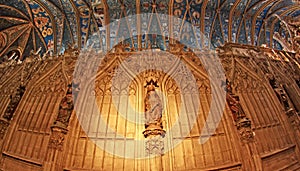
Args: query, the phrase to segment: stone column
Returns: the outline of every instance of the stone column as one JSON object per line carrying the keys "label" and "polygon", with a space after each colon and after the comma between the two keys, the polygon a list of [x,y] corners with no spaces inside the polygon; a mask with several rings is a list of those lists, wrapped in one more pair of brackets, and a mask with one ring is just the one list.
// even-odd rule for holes
{"label": "stone column", "polygon": [[162,160],[161,158],[164,152],[164,141],[163,139],[165,134],[165,130],[163,130],[162,121],[162,114],[163,106],[161,101],[160,98],[155,90],[155,87],[158,87],[157,82],[152,79],[148,81],[145,87],[147,91],[145,99],[145,129],[143,132],[144,137],[146,138],[145,151],[147,156],[149,156],[149,170],[161,170],[162,168]]}

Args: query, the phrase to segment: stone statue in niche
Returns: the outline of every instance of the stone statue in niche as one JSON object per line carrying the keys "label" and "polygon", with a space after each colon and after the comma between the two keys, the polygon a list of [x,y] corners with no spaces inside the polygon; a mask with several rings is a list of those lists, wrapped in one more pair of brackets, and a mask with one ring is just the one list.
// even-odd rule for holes
{"label": "stone statue in niche", "polygon": [[55,126],[60,126],[66,128],[68,126],[69,122],[69,120],[73,111],[74,106],[73,102],[72,89],[71,83],[70,85],[69,83],[66,95],[61,101],[60,103],[58,115],[54,123]]}
{"label": "stone statue in niche", "polygon": [[233,94],[232,89],[231,83],[227,80],[226,81],[226,93],[227,91],[226,99],[230,109],[232,111],[233,115],[233,117],[236,122],[242,118],[246,117],[246,116],[241,106],[240,102],[239,97]]}
{"label": "stone statue in niche", "polygon": [[279,100],[284,108],[286,115],[289,117],[290,121],[296,130],[300,128],[300,122],[298,114],[291,104],[288,96],[283,88],[275,88],[274,90]]}
{"label": "stone statue in niche", "polygon": [[240,103],[239,96],[235,95],[232,91],[232,87],[230,82],[227,79],[225,89],[227,93],[226,98],[227,103],[233,115],[234,120],[237,127],[237,129],[240,135],[240,138],[243,142],[248,143],[253,141],[254,139],[254,133],[251,127],[251,121],[246,115]]}
{"label": "stone statue in niche", "polygon": [[240,120],[240,119],[245,117],[245,114],[241,106],[239,99],[239,97],[235,95],[231,95],[227,97],[227,101],[231,111],[232,111],[234,120],[236,121]]}
{"label": "stone statue in niche", "polygon": [[147,81],[147,83],[145,87],[147,88],[146,96],[144,101],[145,105],[145,129],[146,129],[143,133],[145,137],[148,137],[150,135],[159,135],[164,136],[165,132],[163,129],[162,122],[162,117],[163,107],[162,102],[160,98],[155,90],[155,87],[158,87],[157,82],[152,79],[149,81]]}
{"label": "stone statue in niche", "polygon": [[162,124],[161,120],[162,116],[162,109],[163,111],[162,103],[159,96],[158,95],[155,90],[155,87],[159,87],[157,86],[157,82],[154,82],[152,79],[151,81],[147,83],[146,88],[147,86],[147,92],[145,100],[145,120],[146,118],[145,128],[146,128],[151,125],[153,125],[160,126],[162,129]]}
{"label": "stone statue in niche", "polygon": [[277,97],[287,113],[288,114],[290,110],[294,110],[293,109],[290,104],[289,101],[288,97],[281,84],[278,84],[278,83],[274,77],[273,77],[271,78],[270,78],[269,82],[275,92]]}
{"label": "stone statue in niche", "polygon": [[7,107],[3,116],[3,118],[7,119],[9,121],[11,120],[16,109],[25,91],[25,87],[21,85],[17,88],[16,94],[15,95],[11,95],[10,97],[10,101],[8,107]]}
{"label": "stone statue in niche", "polygon": [[276,89],[276,93],[278,93],[278,95],[280,98],[280,100],[284,107],[286,111],[290,110],[291,107],[290,107],[287,96],[283,90],[282,89],[278,89],[277,91]]}

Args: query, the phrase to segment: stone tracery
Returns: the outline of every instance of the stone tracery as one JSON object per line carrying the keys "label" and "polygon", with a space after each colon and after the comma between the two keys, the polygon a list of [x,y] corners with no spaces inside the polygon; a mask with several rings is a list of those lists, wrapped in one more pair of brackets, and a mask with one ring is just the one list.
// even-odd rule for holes
{"label": "stone tracery", "polygon": [[[148,3],[144,0],[134,2],[128,1],[93,1],[92,3],[82,0],[71,1],[67,0],[33,0],[31,4],[19,2],[12,0],[8,6],[0,5],[0,9],[16,11],[18,20],[8,18],[18,25],[25,24],[19,28],[9,25],[9,29],[0,30],[0,54],[10,53],[0,63],[0,103],[9,108],[1,109],[0,130],[0,139],[1,152],[0,169],[11,170],[10,164],[19,167],[20,163],[12,163],[15,158],[29,165],[34,165],[37,169],[76,170],[134,170],[142,168],[156,170],[160,168],[167,170],[220,170],[229,169],[238,170],[247,168],[255,170],[284,168],[294,170],[299,168],[298,154],[299,116],[297,106],[299,97],[299,61],[297,51],[298,36],[287,34],[288,29],[297,34],[296,21],[290,21],[283,16],[291,14],[294,18],[299,15],[297,6],[290,1],[233,1],[227,0],[220,2],[204,0],[200,1],[189,0],[164,2],[159,0]],[[159,13],[177,15],[185,21],[190,22],[212,39],[214,46],[221,46],[217,50],[228,78],[231,82],[227,82],[227,98],[228,106],[218,128],[207,143],[201,145],[198,141],[210,109],[212,91],[203,64],[195,54],[208,57],[205,47],[200,53],[187,48],[180,43],[163,36],[143,34],[153,28],[136,24],[133,20],[120,24],[118,33],[111,33],[109,29],[102,27],[109,22],[131,14],[154,11],[153,17]],[[71,88],[80,91],[90,84],[89,72],[95,72],[97,76],[95,89],[77,98],[86,99],[96,95],[97,105],[91,107],[86,101],[82,105],[90,110],[78,116],[86,118],[88,125],[87,133],[83,131],[76,117],[72,118],[73,107],[72,103],[76,101],[77,96],[72,97]],[[98,61],[92,57],[100,53],[99,49],[80,49],[87,44],[88,37],[92,35],[101,40],[100,49],[121,38],[127,33],[132,34],[131,38],[114,47],[102,60],[100,66],[93,67]],[[137,159],[129,160],[109,155],[104,151],[108,148],[122,152],[130,151],[136,155],[140,153],[152,155],[159,154],[159,161],[149,159],[143,160]],[[167,140],[162,138],[179,117],[180,111],[189,112],[199,109],[199,114],[194,125],[186,117]],[[171,30],[180,40],[195,44],[202,39],[197,35],[193,35],[193,30],[183,23],[174,23],[182,26],[182,30]],[[188,86],[186,70],[177,66],[180,60],[186,61],[196,79],[197,87]],[[135,139],[147,139],[145,146],[129,149],[119,143],[123,141],[133,144]],[[166,74],[155,70],[164,67],[182,78],[179,84]],[[82,59],[82,64],[77,71],[81,78],[72,82],[74,66],[77,59]],[[140,73],[137,77],[129,70],[146,68],[158,63],[157,68]],[[200,105],[195,107],[193,99],[188,98],[199,89]],[[166,19],[159,21],[160,31],[166,33],[168,22],[174,24]],[[125,120],[126,116],[132,116],[134,121],[146,119],[146,124],[134,124]],[[126,60],[138,61],[146,54],[152,54],[144,65]],[[178,57],[168,56],[162,60],[162,51],[167,51]],[[111,80],[117,75],[123,76],[115,86]],[[99,149],[91,140],[95,140],[105,145],[103,149]],[[169,152],[164,151],[171,145],[184,141]],[[166,96],[163,102],[157,93],[158,88]],[[18,42],[18,46],[9,49],[8,44],[13,41]],[[262,47],[235,44],[231,42],[268,46]],[[281,45],[291,52],[273,50],[267,47],[282,49]],[[20,83],[27,86],[25,90],[16,91]],[[133,81],[126,88],[126,78],[132,77]],[[7,61],[9,58],[16,59],[21,56],[23,61]],[[119,72],[115,72],[121,62],[124,68]],[[146,78],[152,77],[152,81],[145,87]],[[28,14],[23,10],[17,11],[21,7],[33,12]],[[102,112],[101,117],[94,114],[96,109]],[[208,129],[215,124],[213,119],[208,125]],[[139,116],[139,111],[146,111],[146,115]],[[24,170],[35,170],[33,166],[28,169],[24,164]],[[107,125],[99,124],[100,117]],[[112,103],[114,95],[118,97],[114,104]],[[37,26],[38,30],[34,30],[30,23]],[[142,36],[135,35],[142,30]],[[276,36],[281,36],[280,44]],[[156,80],[160,87],[155,88]],[[138,52],[148,48],[147,52]],[[129,106],[137,110],[130,111]],[[21,54],[14,54],[17,49]],[[124,109],[121,116],[120,108]],[[290,124],[295,130],[289,129]],[[16,7],[11,7],[15,1]],[[288,26],[279,24],[285,22]],[[128,101],[121,101],[127,97]],[[73,87],[66,85],[72,83]],[[6,121],[11,119],[11,124]]]}

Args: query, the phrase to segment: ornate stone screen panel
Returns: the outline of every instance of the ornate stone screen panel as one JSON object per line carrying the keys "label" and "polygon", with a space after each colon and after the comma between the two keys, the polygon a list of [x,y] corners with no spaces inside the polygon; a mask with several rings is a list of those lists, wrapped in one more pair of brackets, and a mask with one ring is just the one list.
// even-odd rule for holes
{"label": "ornate stone screen panel", "polygon": [[58,111],[59,103],[64,93],[66,85],[66,81],[61,62],[58,62],[54,65],[48,64],[54,67],[49,70],[47,70],[49,66],[45,68],[46,72],[42,76],[35,84],[28,84],[28,88],[19,105],[16,111],[11,130],[10,131],[6,138],[4,153],[8,156],[7,160],[14,158],[20,159],[20,161],[13,161],[12,163],[8,162],[11,166],[7,165],[8,169],[14,168],[13,163],[23,161],[31,163],[28,170],[33,169],[32,167],[41,167],[47,153],[47,148],[50,135],[50,127],[53,123]]}
{"label": "ornate stone screen panel", "polygon": [[[275,168],[279,168],[282,166],[292,167],[297,167],[295,144],[298,142],[293,139],[294,133],[290,132],[291,126],[288,121],[287,115],[281,103],[278,99],[276,94],[269,83],[269,78],[271,74],[280,74],[285,69],[278,70],[280,65],[284,65],[286,67],[293,64],[285,64],[277,58],[285,59],[286,57],[281,53],[277,54],[274,52],[261,54],[257,54],[258,56],[253,58],[249,53],[249,49],[245,54],[240,48],[232,58],[231,69],[228,73],[231,77],[233,81],[233,89],[239,97],[242,107],[249,118],[252,122],[252,128],[255,133],[255,140],[258,152],[261,157],[263,165],[263,168],[272,170]],[[290,77],[291,71],[286,71],[284,78],[285,82],[289,82],[290,87],[295,87],[295,81],[293,81],[293,76]],[[280,64],[275,67],[277,71],[272,71],[272,67],[275,63]],[[294,88],[293,95],[297,94],[297,90]],[[278,161],[274,158],[281,158],[282,160]],[[271,55],[277,55],[274,57]]]}
{"label": "ornate stone screen panel", "polygon": [[[236,149],[237,144],[231,142],[231,139],[235,137],[234,128],[232,124],[231,114],[226,109],[224,116],[215,132],[206,143],[202,144],[198,141],[202,131],[210,109],[211,98],[211,94],[209,82],[203,68],[193,69],[190,65],[193,61],[186,56],[181,56],[187,60],[184,62],[194,75],[198,90],[185,88],[180,89],[180,84],[173,79],[174,74],[178,73],[175,68],[178,66],[179,58],[173,57],[168,58],[170,65],[166,65],[171,72],[165,73],[157,65],[157,68],[142,71],[135,75],[134,66],[125,62],[128,54],[121,56],[115,53],[109,63],[103,69],[99,69],[98,74],[95,80],[95,87],[92,91],[84,93],[84,95],[80,97],[82,102],[79,107],[83,111],[77,111],[77,116],[81,123],[87,123],[86,129],[81,128],[76,118],[71,124],[74,129],[70,133],[70,148],[68,152],[67,168],[71,170],[76,168],[102,170],[135,170],[140,168],[151,169],[161,167],[166,170],[181,170],[211,168],[218,166],[218,168],[228,167],[238,169],[240,166],[240,157]],[[143,135],[144,127],[144,100],[146,93],[145,85],[149,78],[155,79],[158,83],[156,90],[163,104],[162,126],[170,135],[165,136],[163,156],[151,158],[147,156],[147,152],[144,145],[140,145],[135,141],[146,140]],[[161,56],[160,52],[153,52],[151,55],[147,54],[139,54],[133,55],[132,60],[145,55],[157,57]],[[189,122],[182,122],[179,120],[179,129],[168,132],[179,118]],[[189,120],[188,114],[194,114],[198,112],[195,124]],[[194,92],[199,94],[199,105],[193,104],[198,100],[193,99]],[[124,144],[133,144],[134,148],[126,149]],[[129,152],[133,153],[134,159],[125,157]],[[122,75],[120,79],[114,80],[115,74]],[[95,96],[96,104],[89,103]],[[127,79],[131,80],[127,87],[125,83]],[[125,156],[112,155],[111,153],[117,153]],[[215,123],[207,123],[211,125],[211,130]],[[187,128],[191,128],[190,132],[186,132]],[[156,59],[152,61],[159,63]],[[91,86],[88,82],[87,86]]]}

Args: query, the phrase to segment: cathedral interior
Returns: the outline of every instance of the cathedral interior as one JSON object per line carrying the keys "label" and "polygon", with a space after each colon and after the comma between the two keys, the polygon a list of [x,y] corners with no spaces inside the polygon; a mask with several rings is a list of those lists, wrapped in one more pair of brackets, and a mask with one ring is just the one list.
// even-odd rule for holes
{"label": "cathedral interior", "polygon": [[251,171],[300,170],[300,0],[0,0],[0,171],[117,171],[121,170],[162,171],[242,170]]}

